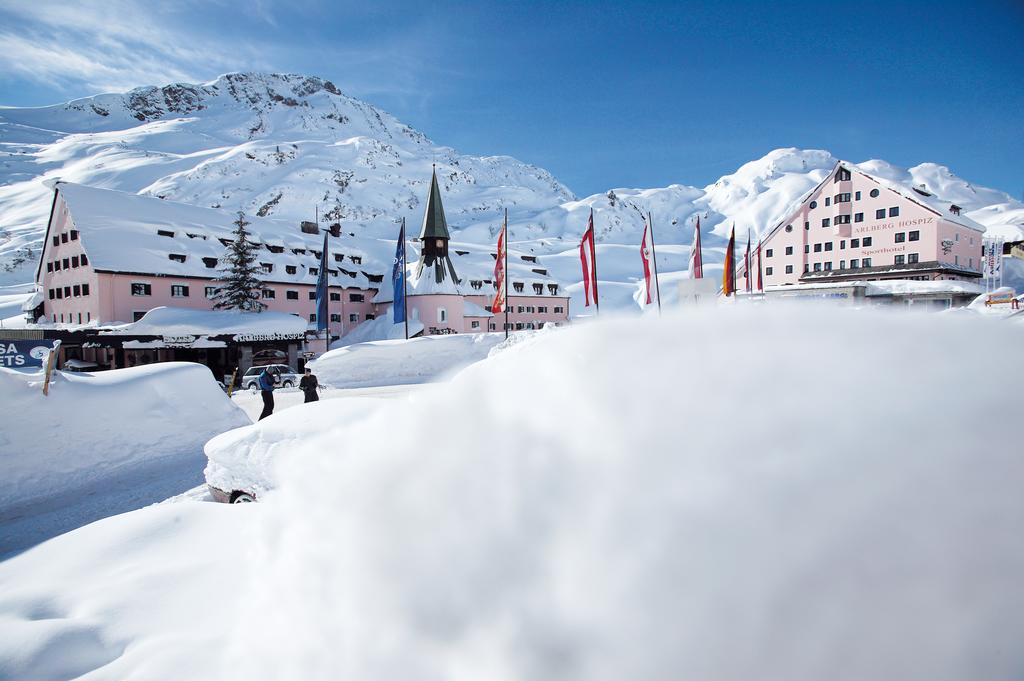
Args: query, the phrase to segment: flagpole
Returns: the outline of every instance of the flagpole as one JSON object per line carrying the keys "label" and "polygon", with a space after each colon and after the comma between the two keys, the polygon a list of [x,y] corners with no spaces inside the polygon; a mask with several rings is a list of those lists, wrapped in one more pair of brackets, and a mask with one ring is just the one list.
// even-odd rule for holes
{"label": "flagpole", "polygon": [[[596,230],[594,230],[592,234],[592,242],[594,245],[593,260],[592,264],[593,274],[594,293],[595,305],[595,316],[599,314],[598,274],[597,270],[596,245]],[[591,207],[590,216],[590,222],[592,228],[593,226],[593,210]]]}
{"label": "flagpole", "polygon": [[508,252],[509,248],[508,239],[507,207],[505,211],[503,230],[504,238],[504,284],[505,314],[505,335],[507,341],[509,334],[509,308],[510,302],[508,294],[508,282],[509,278],[508,263]]}
{"label": "flagpole", "polygon": [[409,339],[408,323],[407,268],[407,255],[405,233],[405,229],[406,223],[405,218],[403,215],[401,232],[402,244],[402,268],[404,324],[405,330],[405,340]]}
{"label": "flagpole", "polygon": [[661,315],[660,286],[658,279],[658,271],[656,259],[656,249],[652,218],[650,212],[648,212],[648,225],[650,230],[651,240],[652,261],[654,266],[654,276],[655,282],[659,316]]}

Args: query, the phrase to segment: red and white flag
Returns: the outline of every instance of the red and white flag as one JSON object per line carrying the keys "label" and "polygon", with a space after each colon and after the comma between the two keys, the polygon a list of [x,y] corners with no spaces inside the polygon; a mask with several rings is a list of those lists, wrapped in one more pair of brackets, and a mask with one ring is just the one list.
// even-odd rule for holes
{"label": "red and white flag", "polygon": [[649,306],[652,302],[652,272],[656,270],[653,260],[653,238],[651,234],[650,221],[646,219],[644,232],[640,250],[642,259],[646,292],[646,297],[645,304]]}
{"label": "red and white flag", "polygon": [[750,293],[752,292],[752,287],[753,283],[750,270],[751,262],[751,242],[750,231],[748,227],[748,237],[744,259],[744,272],[745,292]]}
{"label": "red and white flag", "polygon": [[700,220],[699,216],[697,218],[691,250],[689,265],[689,277],[692,279],[699,279],[703,278],[702,263],[701,238],[700,229]]}
{"label": "red and white flag", "polygon": [[494,279],[496,287],[494,298],[490,309],[492,313],[499,313],[504,312],[506,303],[505,296],[506,291],[505,282],[505,257],[507,222],[499,235],[496,261],[494,269]]}
{"label": "red and white flag", "polygon": [[592,300],[599,308],[598,297],[595,243],[594,236],[593,211],[591,211],[587,229],[584,234],[580,246],[580,255],[585,296],[585,306],[589,307]]}

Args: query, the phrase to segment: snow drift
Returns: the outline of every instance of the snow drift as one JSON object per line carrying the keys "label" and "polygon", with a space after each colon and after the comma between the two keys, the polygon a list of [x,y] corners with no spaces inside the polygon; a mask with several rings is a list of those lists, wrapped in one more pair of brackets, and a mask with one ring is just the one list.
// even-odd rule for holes
{"label": "snow drift", "polygon": [[197,457],[200,468],[203,442],[219,432],[248,423],[248,418],[222,392],[205,366],[187,363],[165,363],[91,374],[55,372],[48,398],[41,394],[41,375],[0,368],[0,402],[8,415],[0,432],[0,515],[15,507],[45,497],[67,497],[75,490],[102,479],[170,457]]}
{"label": "snow drift", "polygon": [[493,347],[504,341],[504,333],[482,333],[441,336],[427,336],[411,339],[373,341],[344,346],[325,353],[309,365],[320,383],[338,388],[409,384],[430,382],[471,363],[485,358]]}
{"label": "snow drift", "polygon": [[[1024,518],[1019,437],[1003,421],[1019,401],[1019,385],[987,378],[978,359],[979,324],[964,318],[772,305],[772,309],[699,309],[686,316],[595,323],[519,344],[418,395],[415,402],[393,403],[353,424],[309,423],[318,433],[296,444],[281,470],[282,488],[267,497],[260,557],[249,562],[248,592],[234,628],[226,670],[252,678],[285,679],[824,679],[1016,679],[1023,671],[1024,590],[1018,588],[1024,555],[1018,532]],[[1019,328],[995,324],[984,327],[986,355],[1014,356],[1022,339]],[[332,450],[343,431],[347,453]]]}

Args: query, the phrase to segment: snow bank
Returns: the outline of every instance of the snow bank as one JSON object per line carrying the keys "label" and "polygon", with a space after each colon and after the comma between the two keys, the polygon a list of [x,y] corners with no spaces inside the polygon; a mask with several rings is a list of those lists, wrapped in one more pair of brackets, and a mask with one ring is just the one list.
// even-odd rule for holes
{"label": "snow bank", "polygon": [[[405,323],[396,324],[392,321],[393,317],[390,307],[385,313],[370,320],[365,321],[357,325],[354,329],[332,344],[332,349],[373,341],[405,339]],[[415,310],[411,309],[408,334],[412,336],[423,331],[424,327],[415,314]]]}
{"label": "snow bank", "polygon": [[321,384],[337,387],[354,387],[419,383],[429,382],[466,365],[486,358],[491,348],[504,340],[504,333],[458,334],[444,336],[429,336],[410,339],[376,341],[345,346],[323,354],[309,365]]}
{"label": "snow bank", "polygon": [[212,435],[248,423],[248,419],[223,393],[206,367],[188,363],[165,363],[96,373],[55,373],[48,398],[41,394],[41,375],[0,368],[0,402],[6,414],[0,437],[0,514],[34,499],[60,497],[116,473],[168,457],[195,456]]}
{"label": "snow bank", "polygon": [[[595,322],[517,345],[416,396],[345,424],[309,421],[310,437],[295,444],[280,471],[282,488],[266,498],[266,520],[257,557],[246,563],[248,590],[235,622],[224,670],[247,678],[294,679],[785,679],[1013,679],[1023,670],[1024,592],[1019,586],[1024,550],[1018,536],[1024,516],[1019,435],[1005,420],[1019,404],[1019,385],[987,378],[975,348],[979,326],[968,318],[773,305],[694,309],[685,316]],[[1022,337],[1010,324],[986,327],[985,356],[1016,356]]]}

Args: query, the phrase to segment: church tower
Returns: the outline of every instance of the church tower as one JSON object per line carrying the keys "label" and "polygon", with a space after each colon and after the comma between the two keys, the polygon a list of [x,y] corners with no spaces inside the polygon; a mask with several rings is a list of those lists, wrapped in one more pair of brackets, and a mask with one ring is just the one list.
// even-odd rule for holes
{"label": "church tower", "polygon": [[448,248],[450,237],[443,207],[435,168],[432,174],[431,185],[421,231],[418,240],[421,245],[420,257],[416,268],[414,290],[435,289],[438,293],[447,288],[453,293],[458,293],[459,280],[449,254]]}

